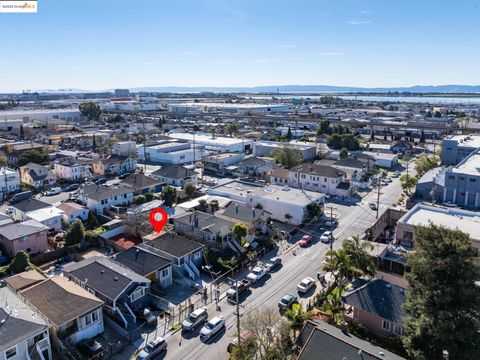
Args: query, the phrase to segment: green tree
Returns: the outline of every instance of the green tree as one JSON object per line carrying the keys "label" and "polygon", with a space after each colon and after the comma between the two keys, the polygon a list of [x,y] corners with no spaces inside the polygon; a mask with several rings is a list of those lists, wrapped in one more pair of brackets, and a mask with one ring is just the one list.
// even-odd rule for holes
{"label": "green tree", "polygon": [[84,226],[81,220],[80,219],[76,219],[69,227],[66,233],[64,238],[65,242],[65,244],[69,246],[74,245],[80,244],[85,238],[85,231]]}
{"label": "green tree", "polygon": [[313,316],[312,312],[306,312],[302,310],[302,305],[298,303],[294,303],[291,308],[285,311],[285,315],[290,322],[290,326],[294,333],[294,338],[296,339],[298,331],[302,329],[306,321]]}
{"label": "green tree", "polygon": [[285,147],[274,149],[273,155],[277,162],[284,166],[288,169],[297,165],[301,164],[303,161],[303,156],[300,150],[295,148],[284,146]]}
{"label": "green tree", "polygon": [[236,240],[241,244],[243,243],[243,239],[245,239],[248,234],[248,226],[242,223],[237,223],[232,227],[231,231]]}
{"label": "green tree", "polygon": [[184,192],[188,199],[192,199],[195,196],[196,192],[196,186],[191,182],[186,182],[183,188],[183,192]]}
{"label": "green tree", "polygon": [[371,135],[369,141],[371,142],[375,142],[375,134],[373,129],[372,128]]}
{"label": "green tree", "polygon": [[29,255],[23,251],[18,251],[13,259],[11,264],[10,267],[13,272],[17,274],[22,272],[26,270],[26,268],[30,266]]}
{"label": "green tree", "polygon": [[341,148],[345,148],[350,151],[358,150],[360,147],[358,141],[353,135],[353,134],[348,133],[350,134],[333,134],[328,137],[327,141],[327,145],[331,148],[336,150],[340,150]]}
{"label": "green tree", "polygon": [[402,174],[400,178],[400,182],[403,190],[409,193],[411,188],[415,187],[418,182],[417,178],[416,177],[411,175],[407,176],[407,174]]}
{"label": "green tree", "polygon": [[340,159],[342,159],[348,156],[348,150],[344,147],[340,149],[339,155]]}
{"label": "green tree", "polygon": [[199,211],[204,212],[206,211],[208,206],[207,204],[207,200],[205,199],[200,199],[199,201],[198,199],[199,207]]}
{"label": "green tree", "polygon": [[144,193],[143,195],[145,198],[147,203],[148,202],[149,202],[153,200],[154,199],[154,195],[152,193],[148,192],[146,193]]}
{"label": "green tree", "polygon": [[20,139],[24,139],[25,137],[23,125],[20,125],[20,129],[19,134]]}
{"label": "green tree", "polygon": [[424,131],[425,130],[421,130],[421,134],[420,136],[419,143],[424,144],[426,141],[426,137]]}
{"label": "green tree", "polygon": [[331,134],[332,132],[332,130],[330,126],[330,122],[327,120],[322,120],[319,124],[319,130],[318,128],[317,133],[318,135],[327,134]]}
{"label": "green tree", "polygon": [[166,185],[168,186],[163,187],[161,195],[163,201],[166,206],[171,207],[177,200],[177,192],[175,187],[170,186]]}
{"label": "green tree", "polygon": [[23,166],[30,162],[33,162],[42,165],[49,163],[50,159],[49,155],[38,150],[34,149],[30,149],[25,151],[20,154],[17,161],[17,165],[18,167]]}
{"label": "green tree", "polygon": [[362,275],[367,275],[371,277],[375,276],[375,262],[373,258],[369,253],[375,247],[369,242],[360,240],[359,235],[354,235],[349,239],[343,242],[342,247],[346,252],[349,257],[351,263],[354,267],[362,272]]}
{"label": "green tree", "polygon": [[211,211],[214,212],[215,212],[219,210],[219,204],[218,200],[214,199],[213,200],[212,199],[210,203]]}
{"label": "green tree", "polygon": [[293,136],[292,133],[290,126],[289,125],[288,130],[286,135],[286,139],[289,141],[291,140]]}
{"label": "green tree", "polygon": [[314,218],[322,214],[322,206],[316,203],[312,203],[308,205],[307,206],[307,211],[308,215],[310,218]]}
{"label": "green tree", "polygon": [[407,263],[410,270],[406,275],[409,284],[405,309],[409,316],[404,323],[406,330],[406,334],[403,339],[404,345],[411,358],[422,360],[433,359],[442,359],[442,350],[447,350],[451,359],[478,359],[480,355],[480,288],[476,283],[480,277],[480,273],[476,260],[477,251],[472,246],[472,242],[468,234],[457,229],[453,230],[431,224],[427,226],[419,226],[414,229],[415,246],[414,251],[407,255]]}
{"label": "green tree", "polygon": [[233,137],[234,136],[238,133],[238,128],[236,124],[234,123],[229,123],[225,128],[225,133]]}
{"label": "green tree", "polygon": [[86,103],[81,103],[79,106],[79,110],[82,115],[88,117],[89,120],[98,120],[100,116],[101,112],[99,106],[92,102],[84,102]]}
{"label": "green tree", "polygon": [[416,177],[419,178],[425,174],[428,171],[438,166],[439,166],[439,158],[435,156],[431,156],[421,155],[416,159],[415,164]]}
{"label": "green tree", "polygon": [[89,227],[93,229],[98,227],[99,226],[99,222],[97,217],[94,212],[90,211],[88,217],[87,222]]}
{"label": "green tree", "polygon": [[143,195],[139,195],[134,197],[132,202],[133,202],[134,205],[138,205],[142,204],[146,202],[146,197]]}

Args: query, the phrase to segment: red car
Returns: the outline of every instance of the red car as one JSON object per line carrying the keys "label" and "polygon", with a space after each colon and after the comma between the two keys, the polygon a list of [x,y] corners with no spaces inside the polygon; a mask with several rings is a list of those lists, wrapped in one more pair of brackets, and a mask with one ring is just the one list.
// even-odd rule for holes
{"label": "red car", "polygon": [[309,245],[312,239],[312,236],[307,234],[300,239],[299,244],[301,247],[305,247]]}

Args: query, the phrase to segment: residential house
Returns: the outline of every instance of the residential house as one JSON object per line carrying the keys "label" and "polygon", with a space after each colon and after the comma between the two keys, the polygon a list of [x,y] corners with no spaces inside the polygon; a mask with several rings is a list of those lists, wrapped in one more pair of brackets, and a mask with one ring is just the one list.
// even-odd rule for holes
{"label": "residential house", "polygon": [[134,246],[113,256],[115,262],[119,263],[135,272],[136,273],[149,279],[152,283],[152,287],[155,285],[162,288],[169,288],[172,284],[172,266],[170,261],[153,252],[146,249]]}
{"label": "residential house", "polygon": [[257,141],[253,143],[253,156],[269,156],[273,152],[279,149],[286,147],[292,149],[296,149],[300,151],[302,155],[303,161],[313,160],[316,155],[316,145],[313,143],[289,142],[290,143],[281,142],[267,141],[261,140],[263,141]]}
{"label": "residential house", "polygon": [[170,233],[162,234],[153,233],[143,237],[144,243],[139,245],[139,247],[157,254],[171,262],[175,273],[189,276],[193,280],[197,280],[200,276],[199,269],[202,263],[202,254],[204,245],[179,235]]}
{"label": "residential house", "polygon": [[415,198],[430,201],[434,200],[437,202],[442,202],[443,199],[445,179],[445,169],[441,167],[436,167],[428,171],[419,179],[415,188]]}
{"label": "residential house", "polygon": [[99,214],[103,214],[113,206],[119,206],[126,207],[133,199],[133,192],[131,188],[123,186],[108,186],[92,184],[90,185],[85,185],[80,188],[79,199],[87,208]]}
{"label": "residential house", "polygon": [[15,170],[9,169],[3,166],[0,170],[0,200],[3,201],[7,198],[8,194],[16,192],[20,190],[20,178],[18,172]]}
{"label": "residential house", "polygon": [[263,178],[269,171],[277,167],[274,161],[269,161],[263,158],[253,156],[241,160],[238,164],[238,171],[240,174],[254,176],[258,176]]}
{"label": "residential house", "polygon": [[62,276],[54,276],[30,287],[20,292],[21,296],[32,306],[40,312],[43,316],[47,318],[52,326],[51,329],[52,336],[60,340],[68,338],[72,344],[76,344],[80,341],[92,338],[99,334],[103,333],[104,329],[103,314],[102,310],[103,302],[93,294],[73,282]]}
{"label": "residential house", "polygon": [[175,230],[178,233],[193,237],[202,243],[208,246],[219,247],[224,247],[228,246],[233,247],[234,251],[239,252],[238,244],[233,245],[230,243],[234,240],[231,231],[235,223],[217,216],[198,211],[194,211],[175,217],[173,221]]}
{"label": "residential house", "polygon": [[55,174],[58,179],[62,179],[68,181],[80,181],[78,180],[88,179],[93,177],[92,170],[92,159],[70,158],[65,158],[54,163],[54,170]]}
{"label": "residential house", "polygon": [[128,157],[132,157],[137,155],[137,151],[136,142],[134,141],[120,141],[112,144],[111,151],[112,155],[123,156]]}
{"label": "residential house", "polygon": [[480,209],[480,148],[471,153],[456,165],[447,169],[445,173],[443,201],[459,205],[459,206],[472,209]]}
{"label": "residential house", "polygon": [[111,156],[105,159],[98,159],[92,162],[93,174],[103,176],[108,175],[118,175],[130,172],[134,172],[137,164],[136,160],[130,157],[119,156],[115,155],[111,155]]}
{"label": "residential house", "polygon": [[0,227],[0,245],[4,253],[11,257],[15,256],[18,251],[23,251],[31,255],[44,252],[48,250],[47,233],[49,229],[48,227],[34,220],[27,220],[27,221],[12,223]]}
{"label": "residential house", "polygon": [[83,222],[87,221],[89,214],[90,210],[86,207],[74,202],[66,202],[58,205],[57,208],[63,212],[63,223],[68,225],[77,219],[79,219]]}
{"label": "residential house", "polygon": [[161,168],[151,173],[150,177],[161,182],[163,184],[167,184],[173,186],[182,187],[188,182],[189,182],[197,186],[198,182],[198,176],[197,172],[193,169],[187,168],[183,166],[179,165],[166,165]]}
{"label": "residential house", "polygon": [[397,153],[404,154],[408,151],[412,151],[413,147],[413,146],[410,142],[403,140],[396,140],[398,141],[394,141],[391,145],[391,149],[393,153]]}
{"label": "residential house", "polygon": [[19,168],[21,181],[22,183],[30,186],[36,189],[41,189],[50,187],[55,184],[57,179],[53,171],[48,167],[31,162]]}
{"label": "residential house", "polygon": [[353,157],[346,157],[336,161],[331,164],[331,166],[345,172],[345,179],[349,181],[354,187],[366,187],[369,185],[368,181],[364,181],[367,171],[373,168],[373,162],[369,159]]}
{"label": "residential house", "polygon": [[374,164],[379,167],[384,168],[390,169],[397,165],[398,163],[398,155],[396,154],[384,152],[379,152],[361,151],[359,152],[355,152],[356,157],[357,156],[368,156],[374,159]]}
{"label": "residential house", "polygon": [[90,292],[103,301],[105,309],[108,313],[118,318],[126,329],[133,323],[138,322],[133,310],[141,308],[148,304],[150,300],[147,294],[147,290],[150,286],[151,281],[109,258],[95,256],[76,263],[70,263],[64,266],[64,276]]}
{"label": "residential house", "polygon": [[471,154],[474,151],[480,148],[480,135],[456,135],[443,139],[442,146],[441,159],[442,165],[456,165]]}
{"label": "residential house", "polygon": [[7,165],[15,167],[17,164],[18,158],[25,152],[33,150],[43,151],[46,146],[41,144],[28,142],[18,142],[16,143],[9,143],[2,145],[3,151],[7,157]]}
{"label": "residential house", "polygon": [[238,202],[232,201],[225,208],[218,211],[214,214],[218,217],[224,218],[232,222],[245,224],[249,229],[249,234],[254,235],[256,231],[264,232],[267,231],[267,222],[270,214],[264,210],[253,207],[253,206]]}
{"label": "residential house", "polygon": [[329,195],[342,196],[349,196],[351,192],[350,187],[345,178],[346,174],[344,171],[329,166],[305,163],[289,169],[289,186],[297,188],[324,193]]}
{"label": "residential house", "polygon": [[17,293],[20,291],[30,287],[46,280],[47,276],[43,274],[36,270],[28,270],[15,275],[9,277],[5,279],[5,282],[10,289]]}
{"label": "residential house", "polygon": [[352,310],[352,320],[362,325],[379,336],[386,337],[393,335],[400,336],[403,334],[403,322],[402,318],[406,316],[403,306],[406,300],[405,289],[397,285],[392,284],[381,279],[363,280],[359,279],[356,286],[348,290],[346,294],[342,296],[343,303]]}
{"label": "residential house", "polygon": [[391,153],[392,153],[392,147],[391,143],[369,143],[368,146],[368,150],[372,152]]}
{"label": "residential house", "polygon": [[52,208],[52,205],[39,200],[35,198],[31,197],[31,198],[23,200],[11,205],[7,210],[7,211],[14,221],[21,221],[28,220],[27,213],[33,211],[41,209],[47,209]]}
{"label": "residential house", "polygon": [[37,311],[27,304],[13,291],[9,287],[0,287],[0,360],[21,360],[32,359],[53,360],[49,334],[49,323]]}
{"label": "residential house", "polygon": [[25,213],[25,218],[34,220],[46,226],[51,230],[55,231],[59,231],[62,229],[63,211],[55,207],[51,206],[51,207],[39,209]]}
{"label": "residential house", "polygon": [[162,187],[161,182],[143,174],[133,174],[128,177],[120,182],[121,186],[131,189],[134,195],[139,195],[147,193],[153,193],[160,192]]}
{"label": "residential house", "polygon": [[289,180],[289,170],[284,168],[278,168],[271,170],[269,174],[269,182],[272,184],[282,186],[288,186]]}
{"label": "residential house", "polygon": [[331,325],[322,321],[312,320],[308,320],[299,335],[296,341],[297,346],[301,349],[297,360],[330,360],[334,359],[345,360],[355,359],[362,360],[406,360],[406,359],[380,347],[357,337],[345,330]]}

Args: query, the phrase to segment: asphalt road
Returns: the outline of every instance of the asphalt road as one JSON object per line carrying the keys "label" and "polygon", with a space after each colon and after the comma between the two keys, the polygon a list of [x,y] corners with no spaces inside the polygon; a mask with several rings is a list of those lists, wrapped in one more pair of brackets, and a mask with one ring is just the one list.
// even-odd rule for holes
{"label": "asphalt road", "polygon": [[[325,253],[330,246],[318,241],[318,236],[324,230],[315,225],[304,228],[306,232],[314,235],[314,243],[306,248],[298,248],[295,256],[291,250],[282,256],[283,266],[254,288],[248,296],[242,303],[241,313],[244,314],[261,307],[272,307],[277,308],[277,303],[285,293],[290,292],[296,293],[296,286],[306,275],[316,279],[316,272],[321,266]],[[168,348],[165,359],[228,359],[228,354],[226,350],[228,344],[236,332],[236,319],[234,313],[235,306],[229,304],[224,300],[220,303],[221,311],[216,312],[214,304],[208,307],[209,319],[220,313],[226,320],[227,328],[225,332],[221,333],[212,341],[206,344],[201,342],[198,336],[198,331],[188,338],[182,338],[182,333],[178,332],[167,338]],[[371,210],[368,206],[369,202],[377,202],[377,190],[375,189],[364,196],[361,201],[354,203],[337,202],[326,204],[334,207],[333,213],[339,218],[339,224],[334,233],[335,240],[334,248],[341,246],[342,240],[356,234],[362,235],[367,227],[375,221],[376,211]],[[380,214],[387,208],[396,202],[402,191],[398,178],[381,188],[380,203]],[[314,296],[312,291],[308,297],[300,297],[300,303],[306,303]],[[275,254],[268,254],[268,258]]]}

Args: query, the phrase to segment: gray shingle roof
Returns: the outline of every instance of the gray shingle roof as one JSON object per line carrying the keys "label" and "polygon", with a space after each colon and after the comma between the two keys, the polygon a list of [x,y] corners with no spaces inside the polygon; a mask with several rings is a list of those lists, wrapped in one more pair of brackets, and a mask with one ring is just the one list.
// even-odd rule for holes
{"label": "gray shingle roof", "polygon": [[180,179],[187,178],[196,174],[196,173],[193,169],[189,169],[183,166],[177,165],[167,165],[155,171],[150,175],[152,175],[172,179],[176,179],[176,180]]}
{"label": "gray shingle roof", "polygon": [[356,158],[350,157],[345,157],[333,163],[334,166],[338,166],[349,167],[358,169],[362,169],[366,167],[367,161],[365,160],[361,160]]}
{"label": "gray shingle roof", "polygon": [[144,244],[160,251],[178,258],[189,254],[202,249],[204,245],[181,236],[175,234],[167,233],[169,234],[164,234],[152,240],[144,242]]}
{"label": "gray shingle roof", "polygon": [[12,223],[5,225],[0,228],[0,232],[2,236],[6,239],[11,241],[22,237],[38,233],[43,231],[47,231],[49,228],[41,223],[34,220],[30,220],[22,222],[16,223]]}
{"label": "gray shingle roof", "polygon": [[41,201],[34,198],[30,198],[21,201],[12,205],[12,207],[13,207],[23,212],[27,212],[41,209],[53,206],[49,204]]}
{"label": "gray shingle roof", "polygon": [[209,214],[202,212],[197,211],[195,212],[190,212],[183,215],[175,218],[175,222],[186,224],[202,230],[209,230],[213,233],[221,237],[225,237],[231,232],[231,228],[235,225],[235,223],[215,216],[216,215]]}
{"label": "gray shingle roof", "polygon": [[135,191],[140,190],[147,188],[149,188],[160,184],[160,182],[154,179],[143,174],[133,174],[128,177],[120,182],[120,185],[127,186],[131,188]]}
{"label": "gray shingle roof", "polygon": [[345,303],[354,307],[373,314],[385,319],[392,321],[397,324],[402,324],[402,318],[406,316],[403,306],[406,300],[404,289],[396,285],[392,284],[380,279],[373,279],[366,282],[362,285],[350,291],[341,298]]}
{"label": "gray shingle roof", "polygon": [[131,282],[150,283],[150,281],[142,276],[119,264],[110,259],[102,257],[91,257],[80,262],[68,264],[64,267],[64,271],[81,281],[86,282],[88,286],[111,299],[115,299],[124,292],[127,287]]}
{"label": "gray shingle roof", "polygon": [[297,166],[291,169],[291,171],[296,172],[307,174],[322,176],[332,178],[337,178],[345,175],[344,171],[337,169],[331,166],[314,164],[306,163]]}
{"label": "gray shingle roof", "polygon": [[47,323],[35,310],[28,306],[12,291],[6,287],[2,287],[0,291],[0,353],[12,347],[21,341],[29,338],[50,327]]}
{"label": "gray shingle roof", "polygon": [[127,187],[121,186],[108,186],[92,184],[90,185],[85,185],[83,189],[85,196],[91,199],[98,201],[104,200],[116,196],[123,196],[132,193],[132,189]]}
{"label": "gray shingle roof", "polygon": [[153,253],[137,247],[133,247],[120,253],[115,255],[113,259],[117,262],[122,264],[138,274],[145,276],[150,274],[156,271],[164,268],[170,266],[171,262]]}
{"label": "gray shingle roof", "polygon": [[238,203],[232,201],[225,209],[223,212],[223,215],[232,218],[240,220],[246,222],[250,223],[258,219],[262,219],[266,217],[264,210],[254,208],[245,204]]}

